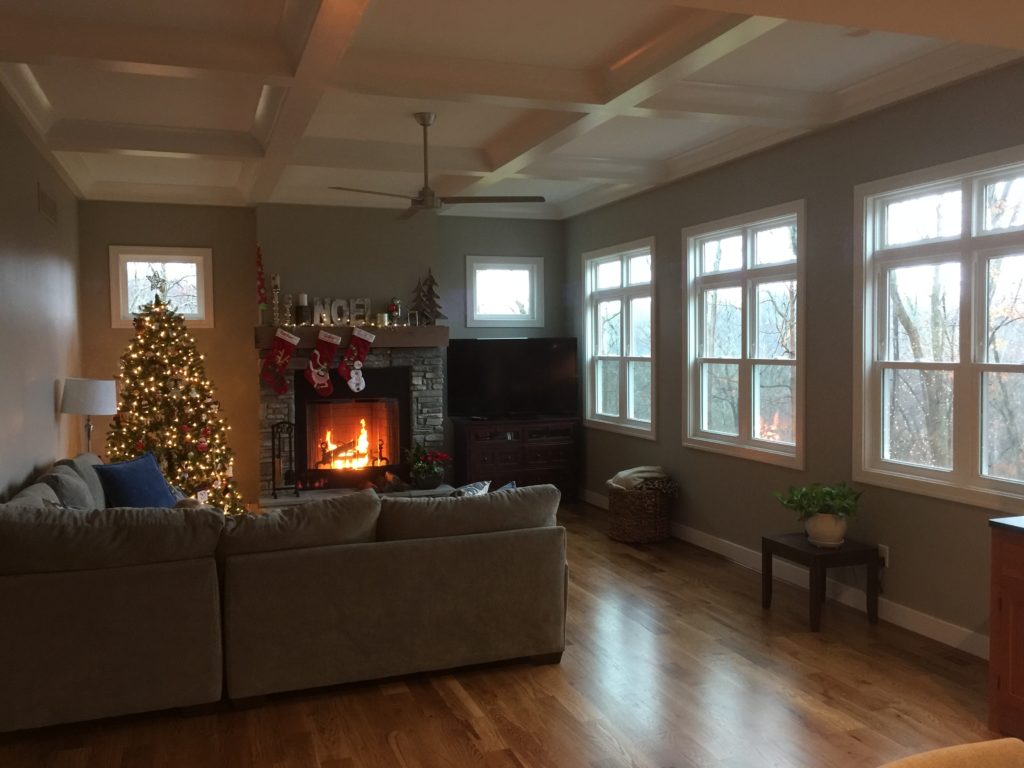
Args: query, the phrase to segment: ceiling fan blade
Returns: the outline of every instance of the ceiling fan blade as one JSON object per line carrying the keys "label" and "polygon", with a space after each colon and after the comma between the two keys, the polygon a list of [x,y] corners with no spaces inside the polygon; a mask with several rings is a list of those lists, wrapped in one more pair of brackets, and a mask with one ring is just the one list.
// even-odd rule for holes
{"label": "ceiling fan blade", "polygon": [[354,192],[358,193],[392,197],[402,199],[407,201],[411,201],[417,198],[405,195],[387,192],[363,189],[337,186],[331,186],[329,189]]}
{"label": "ceiling fan blade", "polygon": [[541,196],[445,196],[439,198],[444,204],[490,203],[545,203],[545,198]]}

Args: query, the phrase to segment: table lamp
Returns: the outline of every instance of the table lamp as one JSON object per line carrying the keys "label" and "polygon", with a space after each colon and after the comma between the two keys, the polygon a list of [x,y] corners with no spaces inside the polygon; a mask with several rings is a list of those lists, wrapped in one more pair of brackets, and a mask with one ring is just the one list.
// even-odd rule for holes
{"label": "table lamp", "polygon": [[67,378],[64,385],[60,409],[62,413],[85,415],[85,432],[88,452],[91,452],[91,438],[92,430],[91,415],[112,415],[117,413],[116,389],[115,380],[100,380],[77,378]]}

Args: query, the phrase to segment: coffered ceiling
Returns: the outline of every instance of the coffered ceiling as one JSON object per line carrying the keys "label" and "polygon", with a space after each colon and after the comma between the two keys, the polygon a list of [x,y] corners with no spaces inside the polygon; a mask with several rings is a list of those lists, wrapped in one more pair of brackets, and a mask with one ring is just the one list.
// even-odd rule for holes
{"label": "coffered ceiling", "polygon": [[83,198],[239,205],[279,202],[403,208],[402,200],[329,190],[330,186],[362,187],[413,196],[422,184],[421,137],[413,112],[437,112],[431,134],[431,186],[442,195],[544,195],[546,204],[449,206],[442,214],[563,218],[1015,59],[1024,53],[1024,4],[995,0],[872,0],[858,3],[801,0],[301,0],[0,0],[0,83],[40,144]]}

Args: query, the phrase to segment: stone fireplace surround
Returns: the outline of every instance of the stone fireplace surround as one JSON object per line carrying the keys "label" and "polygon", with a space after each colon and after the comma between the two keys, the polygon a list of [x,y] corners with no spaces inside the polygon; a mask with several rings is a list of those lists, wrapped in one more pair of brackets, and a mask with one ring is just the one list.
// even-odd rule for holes
{"label": "stone fireplace surround", "polygon": [[[410,371],[410,397],[411,441],[435,449],[443,449],[445,443],[444,418],[446,349],[448,337],[446,327],[380,329],[363,365],[368,382],[373,377],[373,370],[394,367],[408,367]],[[272,461],[271,426],[278,421],[296,421],[293,375],[287,375],[288,390],[280,396],[261,382],[259,414],[260,424],[260,495],[269,494],[272,486]],[[302,338],[289,365],[290,371],[303,370],[307,366],[309,353],[314,346],[317,328],[288,328]],[[275,328],[265,326],[256,328],[256,344],[261,358],[273,335]],[[329,331],[342,336],[341,352],[349,341],[344,329],[327,327]],[[345,389],[336,388],[335,394],[344,394]],[[411,346],[387,346],[409,342]]]}

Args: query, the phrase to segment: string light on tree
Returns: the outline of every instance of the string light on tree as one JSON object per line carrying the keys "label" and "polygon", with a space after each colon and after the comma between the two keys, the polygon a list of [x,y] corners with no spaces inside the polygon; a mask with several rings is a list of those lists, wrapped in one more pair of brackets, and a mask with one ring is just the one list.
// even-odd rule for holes
{"label": "string light on tree", "polygon": [[153,302],[142,307],[135,320],[136,335],[120,359],[120,401],[107,437],[107,449],[111,460],[123,461],[150,451],[154,454],[169,482],[187,494],[231,513],[244,511],[232,476],[233,454],[226,441],[229,430],[204,370],[204,356],[198,352],[194,339],[185,326],[183,317],[157,295]]}

